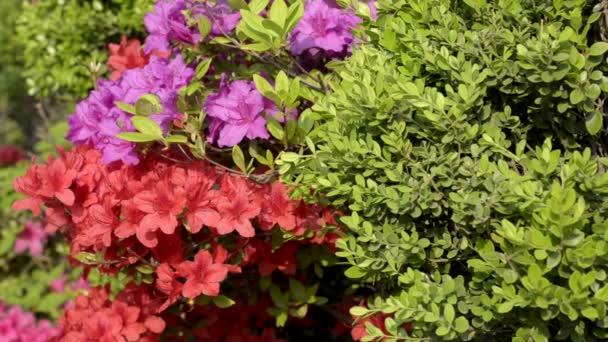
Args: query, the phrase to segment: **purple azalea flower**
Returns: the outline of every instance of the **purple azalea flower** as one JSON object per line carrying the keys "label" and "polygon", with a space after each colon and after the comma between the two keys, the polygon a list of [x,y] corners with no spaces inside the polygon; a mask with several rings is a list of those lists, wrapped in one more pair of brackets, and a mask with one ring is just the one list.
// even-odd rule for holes
{"label": "purple azalea flower", "polygon": [[212,24],[210,35],[215,36],[231,33],[237,25],[240,19],[240,13],[237,11],[232,11],[227,0],[219,0],[214,4],[207,2],[203,2],[188,0],[158,0],[155,5],[153,13],[147,13],[144,19],[145,26],[150,34],[146,40],[144,47],[145,53],[150,53],[155,50],[162,52],[169,51],[171,41],[177,41],[192,45],[197,45],[200,41],[201,37],[196,24],[188,26],[187,20],[182,11],[189,11],[197,24],[199,16],[204,16],[208,18]]}
{"label": "purple azalea flower", "polygon": [[167,63],[166,59],[158,58],[153,56],[148,65],[141,69],[134,69],[126,71],[122,79],[122,88],[127,90],[122,102],[133,104],[144,94],[149,93],[156,94],[159,98],[163,108],[163,112],[149,117],[157,122],[165,132],[168,128],[172,120],[181,118],[182,114],[178,110],[177,106],[178,90],[187,85],[195,75],[195,71],[186,65],[182,57],[178,54],[174,59]]}
{"label": "purple azalea flower", "polygon": [[317,0],[308,0],[305,5],[304,15],[295,27],[290,37],[290,44],[291,50],[294,55],[299,55],[310,49],[319,49],[331,53],[338,53],[350,48],[355,39],[352,33],[352,29],[358,25],[362,20],[351,11],[335,7],[335,1]]}
{"label": "purple azalea flower", "polygon": [[182,117],[177,108],[177,101],[179,89],[188,84],[195,74],[194,70],[186,65],[181,55],[177,54],[171,61],[153,56],[148,64],[142,68],[129,70],[123,73],[120,79],[116,81],[100,81],[97,89],[92,92],[89,97],[77,105],[75,113],[70,116],[69,121],[70,130],[67,136],[68,141],[78,144],[91,143],[96,148],[102,152],[102,162],[108,164],[119,160],[126,164],[137,164],[139,159],[135,150],[136,144],[117,138],[116,135],[122,132],[135,131],[130,119],[132,115],[125,112],[116,106],[115,102],[123,102],[134,105],[143,94],[151,93],[158,96],[163,107],[163,111],[149,117],[160,125],[163,130],[167,131],[173,119],[178,119]]}
{"label": "purple azalea flower", "polygon": [[25,225],[25,229],[20,233],[15,242],[14,247],[14,253],[22,253],[28,251],[33,256],[41,256],[43,251],[44,246],[47,241],[47,237],[48,233],[46,233],[41,223],[39,222],[27,221]]}
{"label": "purple azalea flower", "polygon": [[266,121],[262,113],[277,113],[276,109],[271,101],[266,101],[262,95],[256,88],[253,82],[240,80],[227,84],[226,77],[223,73],[219,91],[209,95],[204,105],[207,116],[211,118],[208,139],[212,142],[217,141],[218,146],[233,146],[239,143],[246,137],[250,139],[260,138],[267,139],[270,137],[266,128]]}
{"label": "purple azalea flower", "polygon": [[164,0],[159,0],[154,4],[154,13],[147,13],[144,18],[144,23],[149,35],[146,39],[144,46],[145,53],[149,54],[153,51],[165,52],[170,50],[170,41],[174,40],[193,45],[198,43],[200,39],[200,35],[195,28],[191,28],[187,26],[186,19],[182,12],[187,8],[188,0],[174,0],[170,1]]}
{"label": "purple azalea flower", "polygon": [[[90,142],[102,152],[103,162],[107,164],[119,160],[129,164],[137,164],[138,158],[134,150],[136,144],[119,139],[115,135],[123,131],[129,131],[133,130],[129,115],[116,106],[114,102],[123,101],[125,92],[120,86],[120,81],[115,82],[100,80],[97,89],[91,92],[88,98],[77,104],[75,112],[70,116],[68,121],[70,129],[66,138],[76,144],[84,144]],[[122,129],[118,128],[119,123],[123,125]]]}

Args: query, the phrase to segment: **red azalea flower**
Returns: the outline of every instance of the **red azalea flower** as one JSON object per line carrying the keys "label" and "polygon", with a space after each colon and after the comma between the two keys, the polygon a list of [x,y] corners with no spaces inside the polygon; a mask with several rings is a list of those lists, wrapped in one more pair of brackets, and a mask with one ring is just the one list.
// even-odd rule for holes
{"label": "red azalea flower", "polygon": [[86,242],[81,244],[92,246],[101,244],[105,247],[110,247],[112,239],[111,238],[113,229],[119,225],[118,217],[114,214],[112,206],[107,200],[104,205],[96,204],[87,209],[90,215],[90,226],[84,233],[84,237],[86,237]]}
{"label": "red azalea flower", "polygon": [[34,215],[38,216],[40,212],[40,207],[43,202],[42,198],[39,196],[38,192],[41,188],[42,184],[38,176],[40,173],[41,166],[33,164],[26,172],[25,176],[17,177],[12,184],[16,192],[26,195],[26,198],[14,202],[11,209],[15,211],[27,210],[31,210]]}
{"label": "red azalea flower", "polygon": [[261,209],[260,205],[251,201],[251,191],[247,188],[247,184],[245,180],[239,177],[226,176],[220,190],[223,196],[218,200],[217,207],[221,219],[217,226],[217,230],[219,234],[224,235],[231,233],[235,230],[243,237],[254,237],[255,231],[251,223],[251,219],[255,217],[260,213]]}
{"label": "red azalea flower", "polygon": [[159,313],[163,311],[178,300],[180,294],[183,288],[183,284],[177,280],[178,274],[168,263],[164,263],[157,267],[156,272],[157,277],[156,284],[156,288],[168,296],[166,301],[163,303],[159,309]]}
{"label": "red azalea flower", "polygon": [[[119,79],[122,73],[127,70],[141,68],[148,64],[150,55],[145,55],[143,49],[139,40],[133,39],[127,40],[126,36],[122,36],[120,44],[116,44],[110,43],[109,46],[110,56],[108,60],[108,69],[113,71],[110,77],[110,79],[114,81]],[[163,58],[169,57],[170,51],[166,53],[160,53],[155,51],[151,54]]]}
{"label": "red azalea flower", "polygon": [[[136,195],[133,201],[137,208],[146,214],[143,218],[138,229],[138,238],[143,236],[145,240],[139,240],[148,247],[152,247],[156,246],[157,242],[149,239],[149,233],[152,233],[159,229],[166,234],[173,234],[178,224],[177,216],[182,212],[186,203],[186,198],[184,189],[180,187],[176,187],[167,180],[157,182],[152,190],[144,191]],[[139,234],[140,229],[143,234]]]}
{"label": "red azalea flower", "polygon": [[278,180],[272,184],[270,192],[264,200],[264,206],[260,216],[261,225],[264,230],[271,230],[276,223],[282,228],[288,231],[290,231],[296,228],[296,207],[294,201],[291,200],[288,195],[288,188]]}
{"label": "red azalea flower", "polygon": [[66,206],[71,206],[74,204],[75,196],[73,191],[69,189],[71,186],[77,174],[76,170],[67,168],[64,160],[60,159],[52,159],[50,156],[47,164],[39,170],[39,177],[42,183],[42,186],[39,191],[40,195],[51,198],[55,197]]}
{"label": "red azalea flower", "polygon": [[241,268],[237,266],[228,264],[225,264],[228,258],[228,252],[221,244],[217,244],[211,243],[214,247],[213,252],[213,259],[214,263],[220,264],[224,264],[224,265],[228,270],[228,272],[233,273],[241,273]]}
{"label": "red azalea flower", "polygon": [[215,179],[210,175],[205,174],[201,172],[190,171],[186,188],[188,200],[187,201],[187,212],[186,219],[192,233],[197,233],[202,229],[203,225],[210,227],[217,227],[221,219],[217,211],[212,207],[212,203],[217,200],[217,191],[212,190]]}
{"label": "red azalea flower", "polygon": [[124,336],[128,341],[137,341],[142,333],[145,332],[146,329],[143,323],[138,322],[141,310],[137,307],[133,306],[129,306],[125,303],[118,301],[114,301],[112,304],[112,309],[116,315],[121,319],[122,323],[122,328],[120,334]]}
{"label": "red azalea flower", "polygon": [[209,296],[215,296],[219,295],[220,283],[227,277],[228,269],[225,265],[221,264],[213,263],[213,259],[210,253],[205,250],[200,250],[196,255],[194,261],[186,261],[177,266],[180,276],[186,278],[182,293],[185,298],[194,298],[202,294]]}

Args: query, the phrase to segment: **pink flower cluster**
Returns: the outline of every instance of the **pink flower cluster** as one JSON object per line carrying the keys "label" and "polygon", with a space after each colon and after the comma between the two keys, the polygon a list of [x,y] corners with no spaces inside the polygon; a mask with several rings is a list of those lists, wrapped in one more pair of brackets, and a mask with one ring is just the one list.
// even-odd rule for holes
{"label": "pink flower cluster", "polygon": [[18,254],[23,253],[27,251],[33,257],[41,256],[49,234],[44,229],[42,223],[28,220],[23,231],[18,235],[13,248],[14,252]]}
{"label": "pink flower cluster", "polygon": [[44,320],[36,321],[35,317],[32,313],[23,311],[19,306],[8,307],[0,302],[0,341],[5,342],[45,342],[59,334],[59,329],[52,326],[51,322]]}

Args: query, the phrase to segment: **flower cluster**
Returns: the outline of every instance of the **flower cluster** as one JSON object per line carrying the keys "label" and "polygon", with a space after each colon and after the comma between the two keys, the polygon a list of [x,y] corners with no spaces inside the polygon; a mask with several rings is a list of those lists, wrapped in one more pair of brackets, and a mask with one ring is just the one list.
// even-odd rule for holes
{"label": "flower cluster", "polygon": [[59,329],[52,326],[51,322],[44,320],[37,321],[32,313],[23,311],[19,306],[6,307],[3,303],[0,303],[0,340],[4,342],[45,342],[55,336],[59,333]]}
{"label": "flower cluster", "polygon": [[194,76],[194,71],[186,65],[181,55],[177,54],[172,60],[165,59],[152,56],[149,63],[144,68],[127,70],[118,81],[112,81],[100,80],[97,89],[91,92],[90,96],[76,106],[76,112],[69,117],[70,130],[67,139],[74,143],[81,144],[90,142],[103,153],[103,162],[107,164],[119,160],[128,164],[137,164],[139,159],[135,151],[135,144],[120,139],[116,137],[118,133],[135,130],[130,119],[132,115],[117,107],[116,102],[122,102],[134,105],[143,94],[153,94],[159,97],[163,112],[149,116],[163,128],[167,130],[171,121],[182,117],[177,108],[178,91]]}
{"label": "flower cluster", "polygon": [[[43,203],[46,209],[47,230],[52,232],[60,228],[69,237],[72,256],[77,260],[83,255],[104,252],[104,264],[98,266],[112,273],[129,267],[143,264],[153,269],[155,279],[149,296],[158,305],[150,312],[159,314],[182,298],[193,299],[201,295],[218,296],[221,284],[230,273],[240,273],[243,267],[254,266],[263,277],[276,270],[286,275],[295,275],[298,262],[295,254],[306,244],[329,245],[332,249],[337,237],[335,233],[321,234],[320,228],[327,224],[335,224],[330,211],[319,206],[290,200],[286,187],[279,182],[262,185],[231,174],[205,162],[176,163],[151,152],[137,165],[103,165],[99,151],[83,145],[68,152],[61,151],[57,159],[49,158],[46,164],[32,166],[25,176],[17,178],[14,185],[16,190],[28,196],[14,204],[14,210],[31,209],[36,215]],[[273,248],[270,236],[266,234],[279,227],[301,238]],[[188,249],[205,241],[211,244],[205,249],[201,249],[190,260]]]}
{"label": "flower cluster", "polygon": [[81,295],[76,300],[72,308],[67,309],[61,321],[63,328],[59,336],[50,341],[78,342],[99,341],[105,342],[126,341],[158,341],[158,335],[164,330],[166,325],[164,320],[151,312],[151,301],[146,286],[136,286],[132,285],[125,291],[121,293],[111,301],[107,289],[99,288],[91,290],[88,296]]}
{"label": "flower cluster", "polygon": [[0,166],[6,166],[11,165],[23,159],[24,157],[24,151],[20,147],[12,145],[0,145]]}
{"label": "flower cluster", "polygon": [[290,39],[291,52],[295,55],[300,55],[307,51],[314,55],[318,53],[334,54],[349,50],[350,47],[355,41],[352,31],[362,20],[350,10],[346,10],[339,7],[331,0],[307,0],[304,15],[292,32]]}
{"label": "flower cluster", "polygon": [[[70,118],[68,139],[78,146],[69,151],[59,150],[58,156],[30,167],[25,175],[14,180],[14,188],[27,197],[14,203],[13,210],[31,210],[35,216],[45,211],[45,231],[28,227],[20,238],[18,250],[38,254],[46,235],[58,231],[68,238],[71,262],[83,264],[88,273],[94,266],[104,277],[110,275],[114,282],[90,281],[96,286],[67,307],[61,322],[63,329],[56,341],[151,341],[173,336],[170,327],[179,329],[179,340],[269,342],[285,341],[276,336],[290,335],[274,326],[287,323],[307,329],[315,329],[314,315],[331,315],[317,307],[329,302],[321,283],[337,284],[345,281],[342,272],[324,273],[323,268],[335,265],[334,250],[340,231],[333,215],[341,215],[321,205],[290,198],[290,189],[274,178],[278,170],[260,171],[259,166],[274,168],[280,165],[275,156],[285,150],[292,153],[305,144],[313,120],[301,113],[311,104],[300,84],[320,90],[327,86],[297,60],[339,58],[348,55],[355,38],[352,31],[360,21],[351,8],[342,9],[333,0],[306,0],[301,21],[302,4],[274,1],[267,9],[257,8],[257,20],[276,29],[282,20],[295,29],[282,35],[292,52],[277,55],[269,70],[262,70],[267,56],[266,45],[249,44],[253,55],[234,45],[222,52],[221,38],[208,46],[192,48],[204,40],[198,27],[207,27],[210,39],[233,32],[241,20],[241,13],[231,7],[244,5],[223,0],[157,0],[153,11],[144,17],[149,34],[142,49],[139,41],[123,38],[120,44],[110,44],[109,67],[113,72],[110,80],[101,80],[87,99],[79,103]],[[116,135],[138,129],[144,136],[143,121],[139,100],[148,93],[158,97],[157,112],[145,114],[162,128],[164,147],[152,139],[139,146]],[[271,134],[282,141],[255,142],[247,149],[224,149],[242,144],[245,139],[271,140]],[[261,85],[250,81],[252,73],[279,75]],[[59,291],[66,287],[64,277],[53,282],[52,289]],[[337,329],[337,334],[347,334],[351,330]],[[152,138],[162,139],[157,128]]]}
{"label": "flower cluster", "polygon": [[23,252],[28,251],[30,255],[35,256],[41,256],[45,245],[47,241],[48,237],[48,233],[44,230],[43,226],[40,222],[36,222],[28,220],[25,225],[24,230],[18,235],[13,248],[14,252],[18,254]]}
{"label": "flower cluster", "polygon": [[[201,16],[206,18],[212,23],[210,35],[215,36],[231,33],[237,25],[240,18],[239,12],[230,10],[228,0],[217,0],[214,5],[207,1],[185,0],[158,0],[154,7],[154,12],[146,14],[144,19],[146,27],[149,33],[145,43],[145,52],[150,53],[155,50],[162,52],[170,51],[170,44],[172,41],[184,43],[190,45],[195,45],[200,42],[201,36],[197,28],[197,24]],[[189,18],[185,17],[188,13]]]}

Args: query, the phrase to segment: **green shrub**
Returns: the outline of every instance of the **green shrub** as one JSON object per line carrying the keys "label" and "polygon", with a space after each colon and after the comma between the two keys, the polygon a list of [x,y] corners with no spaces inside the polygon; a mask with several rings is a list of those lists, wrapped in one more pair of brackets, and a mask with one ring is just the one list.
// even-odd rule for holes
{"label": "green shrub", "polygon": [[83,98],[93,86],[91,64],[99,63],[103,66],[97,72],[99,77],[105,73],[105,62],[107,58],[107,42],[119,42],[122,35],[137,39],[143,35],[143,15],[150,10],[153,0],[89,0],[85,1],[75,0],[41,0],[32,4],[25,3],[17,27],[17,37],[23,46],[25,69],[24,73],[29,93],[38,97],[47,97],[59,94],[71,98]]}
{"label": "green shrub", "polygon": [[[306,153],[284,155],[279,163],[284,180],[298,186],[297,193],[344,210],[347,214],[342,220],[349,230],[338,244],[338,254],[351,264],[345,275],[376,287],[376,297],[351,312],[359,316],[380,312],[395,314],[384,322],[391,340],[436,340],[546,341],[551,340],[595,341],[608,339],[608,201],[608,181],[603,104],[608,88],[605,59],[608,43],[593,43],[593,23],[604,18],[583,0],[498,1],[380,0],[379,21],[365,32],[369,39],[348,61],[333,64],[339,78],[332,83],[333,92],[316,100],[310,116],[317,119]],[[369,340],[386,338],[383,331],[368,325]],[[411,335],[401,327],[406,322],[414,323]]]}

